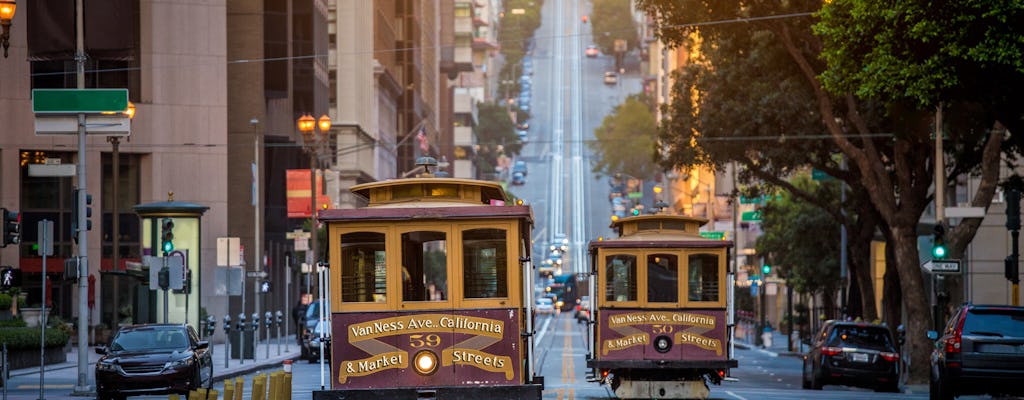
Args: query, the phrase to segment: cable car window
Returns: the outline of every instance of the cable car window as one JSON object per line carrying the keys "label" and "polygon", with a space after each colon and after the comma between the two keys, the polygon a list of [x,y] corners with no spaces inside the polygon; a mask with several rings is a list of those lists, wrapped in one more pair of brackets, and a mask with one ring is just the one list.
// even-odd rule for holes
{"label": "cable car window", "polygon": [[666,254],[652,254],[647,256],[647,302],[667,302],[671,303],[678,302],[678,259],[676,255]]}
{"label": "cable car window", "polygon": [[402,234],[401,244],[402,256],[403,301],[443,301],[447,299],[448,290],[447,261],[447,241],[445,232],[417,231]]}
{"label": "cable car window", "polygon": [[611,255],[606,257],[605,265],[607,269],[606,274],[607,278],[606,301],[637,301],[637,295],[636,256],[632,255]]}
{"label": "cable car window", "polygon": [[506,231],[501,229],[472,229],[464,231],[462,235],[463,259],[463,277],[465,298],[503,298],[508,296],[507,267],[507,250]]}
{"label": "cable car window", "polygon": [[374,232],[354,232],[341,235],[342,259],[341,293],[343,302],[374,302],[381,303],[386,301],[385,234]]}
{"label": "cable car window", "polygon": [[715,302],[719,301],[719,280],[718,273],[719,267],[718,256],[711,254],[695,254],[688,257],[688,301],[704,301]]}

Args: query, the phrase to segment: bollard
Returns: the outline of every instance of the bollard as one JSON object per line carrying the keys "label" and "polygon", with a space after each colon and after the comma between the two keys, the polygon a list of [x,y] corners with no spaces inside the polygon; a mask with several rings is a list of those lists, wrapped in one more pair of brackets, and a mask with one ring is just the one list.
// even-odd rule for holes
{"label": "bollard", "polygon": [[292,386],[292,373],[284,373],[284,380],[283,387],[285,391],[285,396],[283,400],[291,400]]}
{"label": "bollard", "polygon": [[209,389],[207,393],[207,395],[206,400],[218,400],[219,398],[219,392],[214,389]]}
{"label": "bollard", "polygon": [[234,400],[243,400],[244,384],[244,377],[237,377],[235,383]]}
{"label": "bollard", "polygon": [[290,360],[284,360],[283,363],[283,371],[288,374],[292,374],[292,368],[293,360],[288,359]]}
{"label": "bollard", "polygon": [[276,371],[269,374],[269,381],[268,400],[278,400],[279,383],[278,372]]}
{"label": "bollard", "polygon": [[206,397],[207,393],[207,389],[205,388],[197,388],[197,389],[189,392],[188,400],[204,400]]}
{"label": "bollard", "polygon": [[234,382],[227,378],[224,382],[224,400],[233,400],[234,396]]}
{"label": "bollard", "polygon": [[168,399],[169,400],[180,400],[180,398],[178,394],[169,394]]}
{"label": "bollard", "polygon": [[259,374],[254,376],[253,381],[251,396],[251,400],[266,400],[266,384],[267,378],[265,374]]}

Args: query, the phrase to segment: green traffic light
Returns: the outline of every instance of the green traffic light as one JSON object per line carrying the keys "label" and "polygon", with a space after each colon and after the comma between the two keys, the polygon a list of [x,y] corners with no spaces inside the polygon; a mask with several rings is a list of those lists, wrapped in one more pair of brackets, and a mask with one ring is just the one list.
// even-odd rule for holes
{"label": "green traffic light", "polygon": [[944,258],[946,255],[946,249],[944,245],[935,245],[932,250],[932,254],[934,258]]}
{"label": "green traffic light", "polygon": [[174,249],[173,243],[169,241],[167,241],[163,243],[163,250],[165,253],[169,253],[173,251]]}
{"label": "green traffic light", "polygon": [[762,268],[763,273],[766,275],[770,273],[771,271],[771,266],[769,265],[764,265]]}

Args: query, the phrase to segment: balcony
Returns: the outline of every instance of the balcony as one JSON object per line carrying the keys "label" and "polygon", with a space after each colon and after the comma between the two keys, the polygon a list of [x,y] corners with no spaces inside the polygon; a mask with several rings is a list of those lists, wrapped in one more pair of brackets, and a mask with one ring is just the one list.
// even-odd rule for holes
{"label": "balcony", "polygon": [[463,126],[454,127],[454,132],[453,143],[457,146],[472,145],[474,141],[473,131],[473,127]]}

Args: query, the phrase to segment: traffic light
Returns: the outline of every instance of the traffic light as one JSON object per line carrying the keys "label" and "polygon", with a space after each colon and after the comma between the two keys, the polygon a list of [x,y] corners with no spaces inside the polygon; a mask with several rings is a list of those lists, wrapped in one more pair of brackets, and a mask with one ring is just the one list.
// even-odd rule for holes
{"label": "traffic light", "polygon": [[2,232],[3,238],[0,247],[6,247],[7,245],[20,243],[20,213],[16,211],[10,211],[6,209],[2,209],[3,221]]}
{"label": "traffic light", "polygon": [[767,276],[771,271],[771,266],[767,264],[766,264],[762,266],[762,271],[765,276]]}
{"label": "traffic light", "polygon": [[85,203],[86,231],[92,230],[92,220],[91,222],[92,211],[91,207],[92,203],[92,196],[84,191],[83,189],[73,189],[73,197],[74,201],[71,208],[71,235],[74,241],[77,243],[79,230],[78,220],[79,216],[79,195],[85,195]]}
{"label": "traffic light", "polygon": [[934,230],[933,243],[932,254],[934,259],[941,259],[945,258],[947,252],[946,247],[944,235],[945,235],[945,227],[941,224],[936,224]]}
{"label": "traffic light", "polygon": [[631,211],[631,212],[633,216],[637,216],[640,215],[640,210],[637,208],[633,208]]}
{"label": "traffic light", "polygon": [[1005,258],[1004,273],[1005,277],[1013,284],[1019,284],[1019,271],[1018,262],[1014,255],[1010,255]]}
{"label": "traffic light", "polygon": [[269,280],[263,280],[260,285],[260,292],[263,293],[267,293],[271,292],[271,284]]}
{"label": "traffic light", "polygon": [[169,255],[174,249],[173,241],[174,237],[173,232],[174,224],[172,218],[162,218],[162,248],[165,256]]}
{"label": "traffic light", "polygon": [[6,289],[10,289],[12,287],[21,287],[21,278],[20,269],[15,269],[9,266],[4,266],[0,272],[0,288]]}

